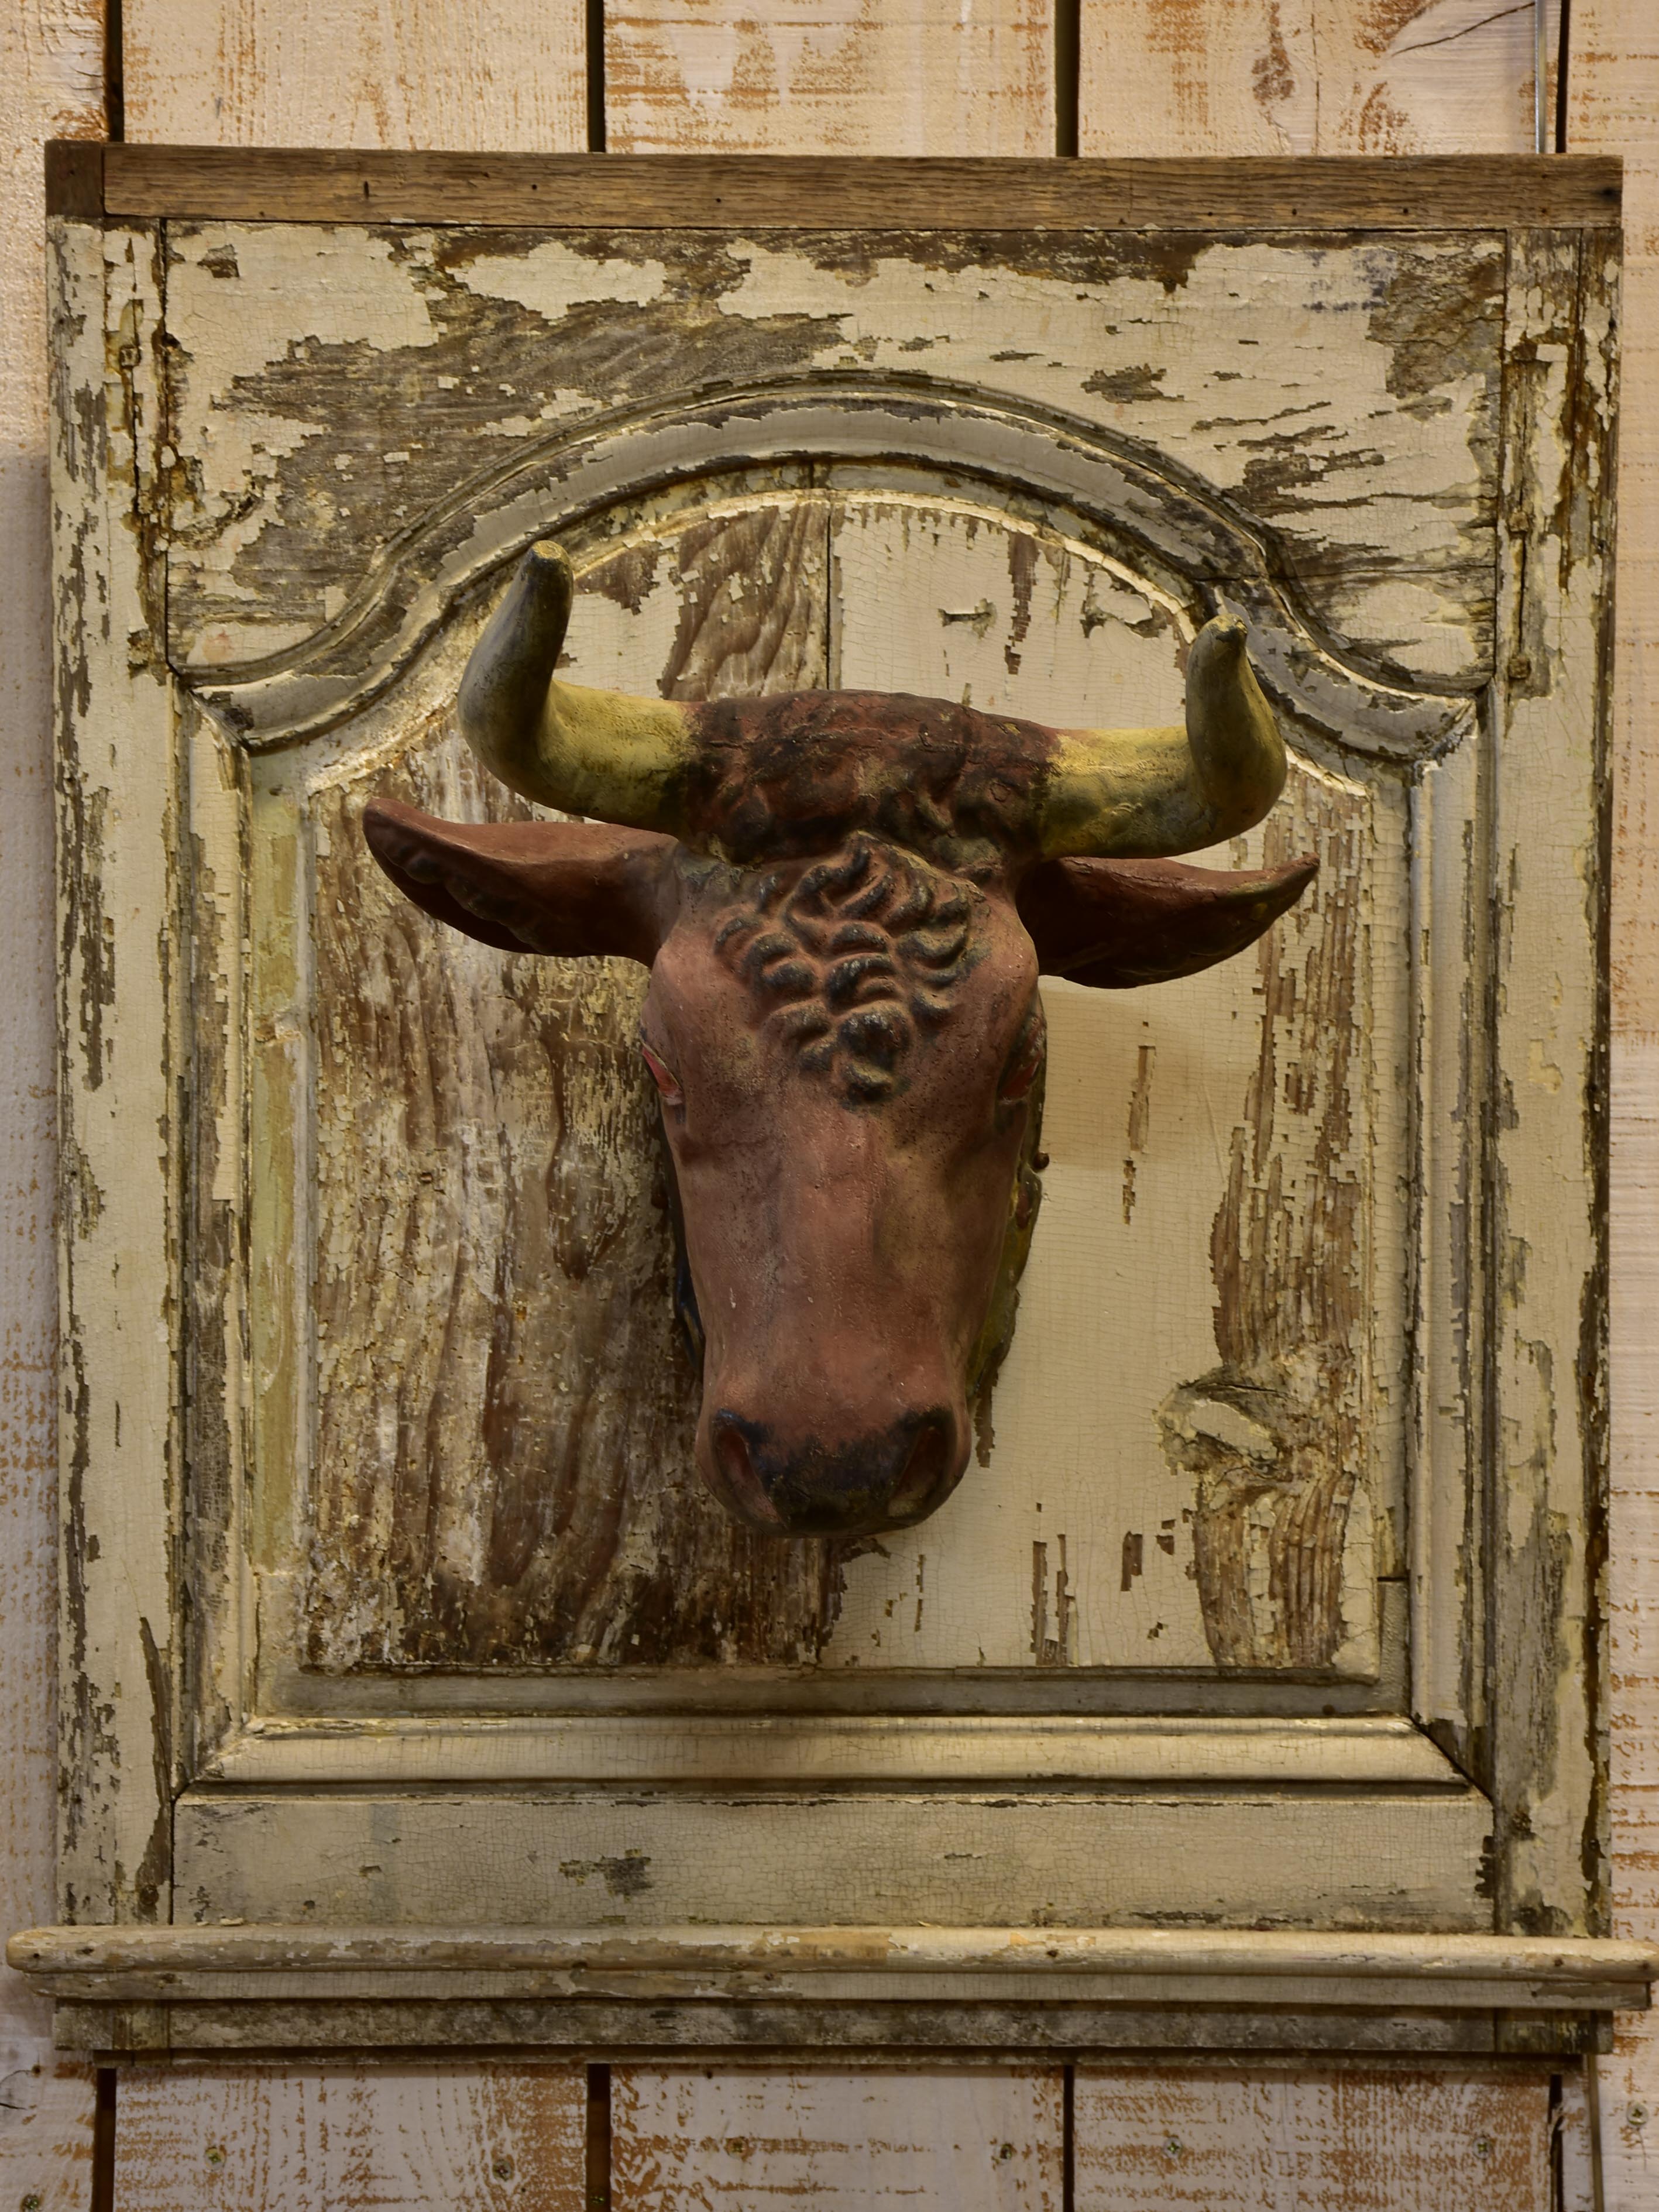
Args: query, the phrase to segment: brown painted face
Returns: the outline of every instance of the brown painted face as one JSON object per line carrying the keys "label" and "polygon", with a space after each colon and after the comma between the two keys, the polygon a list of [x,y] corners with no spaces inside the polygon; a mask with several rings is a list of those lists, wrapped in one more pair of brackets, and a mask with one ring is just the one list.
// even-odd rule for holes
{"label": "brown painted face", "polygon": [[1006,892],[952,880],[899,851],[860,837],[838,854],[745,879],[720,876],[692,900],[658,954],[642,1022],[642,1044],[659,1091],[703,1352],[703,1401],[696,1444],[702,1473],[728,1508],[757,1530],[787,1535],[890,1529],[921,1520],[950,1495],[968,1462],[971,1401],[985,1360],[980,1350],[1011,1231],[1017,1173],[1034,1113],[1043,1047],[1036,952]]}
{"label": "brown painted face", "polygon": [[1066,732],[903,695],[817,693],[692,707],[580,690],[555,676],[570,602],[570,573],[555,548],[534,550],[483,635],[461,689],[461,725],[479,757],[529,798],[602,820],[482,827],[444,823],[386,801],[365,811],[364,834],[392,881],[435,917],[495,945],[569,956],[623,954],[651,967],[641,1047],[659,1091],[682,1244],[681,1314],[703,1368],[698,1462],[714,1494],[748,1526],[778,1536],[875,1533],[917,1522],[948,1498],[968,1463],[972,1407],[1007,1343],[1039,1195],[1037,1143],[1044,1044],[1039,974],[1112,989],[1186,975],[1243,949],[1303,892],[1314,866],[1223,875],[1156,857],[1238,833],[1267,811],[1284,779],[1284,751],[1232,622],[1210,623],[1191,648],[1185,730]]}

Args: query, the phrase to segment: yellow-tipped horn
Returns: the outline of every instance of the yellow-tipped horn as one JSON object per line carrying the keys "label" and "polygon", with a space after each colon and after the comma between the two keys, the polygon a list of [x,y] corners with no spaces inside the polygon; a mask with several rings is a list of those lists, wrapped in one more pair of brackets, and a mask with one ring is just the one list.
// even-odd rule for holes
{"label": "yellow-tipped horn", "polygon": [[574,584],[569,562],[559,546],[544,541],[530,548],[469,659],[457,702],[463,735],[483,764],[522,796],[568,812],[644,830],[678,835],[683,777],[693,753],[686,708],[676,703],[563,683],[555,674],[571,609]]}
{"label": "yellow-tipped horn", "polygon": [[1218,617],[1206,624],[1192,644],[1187,671],[1185,726],[1123,730],[1062,730],[1043,807],[1041,849],[1045,857],[1157,857],[1197,850],[1245,831],[1268,813],[1283,787],[1287,766],[1282,738],[1248,659],[1243,624],[1233,617]]}

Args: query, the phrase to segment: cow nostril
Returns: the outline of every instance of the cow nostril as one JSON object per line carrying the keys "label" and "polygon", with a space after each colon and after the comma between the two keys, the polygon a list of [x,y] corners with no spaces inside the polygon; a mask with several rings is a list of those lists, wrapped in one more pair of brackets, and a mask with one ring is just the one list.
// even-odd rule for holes
{"label": "cow nostril", "polygon": [[752,1522],[775,1528],[783,1526],[783,1517],[768,1493],[755,1466],[747,1438],[736,1421],[727,1415],[717,1416],[714,1424],[714,1452],[721,1474],[740,1513]]}
{"label": "cow nostril", "polygon": [[948,1414],[941,1413],[927,1419],[918,1430],[890,1496],[890,1510],[896,1519],[925,1511],[935,1499],[935,1495],[950,1474],[955,1425]]}

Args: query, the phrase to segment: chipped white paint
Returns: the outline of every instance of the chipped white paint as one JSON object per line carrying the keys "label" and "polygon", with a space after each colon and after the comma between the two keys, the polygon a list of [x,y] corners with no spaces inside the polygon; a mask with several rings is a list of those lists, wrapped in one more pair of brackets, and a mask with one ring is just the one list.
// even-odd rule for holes
{"label": "chipped white paint", "polygon": [[[0,763],[8,798],[0,815],[0,863],[10,915],[0,954],[0,1032],[5,1083],[0,1099],[0,1926],[9,1930],[52,1897],[56,1797],[54,1504],[57,1292],[52,1222],[56,1182],[52,895],[52,814],[46,289],[42,246],[42,140],[53,136],[95,136],[103,130],[102,8],[98,0],[25,0],[0,14]],[[0,1966],[0,2204],[38,2199],[42,2212],[64,2212],[85,2203],[93,2112],[90,2072],[52,2054],[49,2010]]]}
{"label": "chipped white paint", "polygon": [[[1615,800],[1613,894],[1612,1494],[1608,1577],[1613,1871],[1615,1925],[1642,1936],[1659,1929],[1659,1897],[1655,1889],[1656,1715],[1659,1715],[1659,1403],[1654,1397],[1652,1347],[1659,1308],[1659,410],[1653,398],[1659,354],[1659,24],[1643,0],[1574,0],[1569,145],[1625,155],[1626,220],[1615,708],[1612,741]],[[1600,2063],[1607,2212],[1642,2212],[1659,2188],[1659,2038],[1648,2022],[1620,2028],[1613,2055]]]}
{"label": "chipped white paint", "polygon": [[64,1911],[146,1919],[169,1916],[168,1820],[176,1683],[167,1515],[176,1495],[176,1303],[171,1261],[180,1117],[167,1063],[182,979],[169,918],[176,856],[173,700],[152,649],[155,574],[149,526],[159,420],[146,384],[161,332],[155,240],[151,232],[54,224],[55,312],[63,370],[52,477],[60,660],[59,788],[60,1036],[76,1040],[64,1090],[59,1461],[63,1546],[60,1731],[71,1784],[59,1832],[59,1895]]}
{"label": "chipped white paint", "polygon": [[[1476,1927],[1489,1915],[1486,1802],[1425,1735],[1405,1796],[1364,1724],[1334,1725],[1317,1794],[1228,1745],[1225,1715],[1265,1717],[1255,1673],[1288,1677],[1277,1711],[1400,1714],[1407,1543],[1420,1585],[1413,1601],[1458,1655],[1445,1678],[1455,1726],[1474,1627],[1464,1525],[1416,1537],[1422,1498],[1480,1464],[1468,1413],[1413,1443],[1406,1349],[1419,1311],[1453,1367],[1482,1270],[1419,1290],[1412,1271],[1436,1243],[1413,1192],[1466,1172],[1469,1112],[1412,1054],[1450,1024],[1468,1029],[1487,986],[1456,889],[1408,882],[1408,852],[1454,853],[1493,803],[1448,654],[1468,685],[1486,673],[1503,241],[1484,234],[1325,246],[1098,239],[1008,249],[824,247],[665,230],[630,241],[641,272],[605,295],[619,244],[219,225],[183,234],[167,600],[184,654],[216,626],[244,653],[341,617],[273,670],[202,669],[191,746],[191,1570],[200,1668],[186,1756],[240,1785],[185,1794],[176,1875],[193,1916],[635,1924],[671,1917],[1300,1921]],[[570,1641],[536,1468],[476,1449],[504,1251],[495,1151],[544,1158],[548,1106],[490,1071],[467,1027],[512,995],[483,953],[422,983],[418,1060],[340,1113],[342,1066],[413,1030],[373,976],[393,917],[365,892],[349,805],[368,778],[457,781],[447,719],[484,593],[462,596],[586,487],[570,538],[586,582],[571,665],[628,689],[695,693],[834,681],[969,696],[1062,723],[1170,711],[1185,642],[1212,592],[1246,608],[1298,753],[1286,804],[1255,842],[1218,858],[1317,850],[1324,880],[1257,960],[1134,999],[1054,991],[1049,1202],[988,1465],[915,1535],[835,1568],[804,1596],[726,1567],[686,1586],[706,1619],[636,1656],[663,1559],[713,1557],[686,1537],[696,1492],[670,1417],[647,1456],[662,1480],[598,1530],[602,1634]],[[1494,1717],[1512,1806],[1533,1809],[1509,1878],[1521,1922],[1587,1933],[1597,1910],[1572,1842],[1587,1796],[1582,1689],[1546,1667],[1512,1739]],[[1517,1094],[1505,1133],[1513,1202],[1565,1215],[1562,1130],[1583,1110],[1592,916],[1562,952],[1552,1028],[1511,985]],[[572,1189],[637,1220],[649,1279],[650,1183],[629,997],[586,986],[557,1139],[592,1126]],[[1553,629],[1519,605],[1554,786],[1547,825],[1497,810],[1522,883],[1548,829],[1570,854],[1593,802],[1594,542]],[[1023,1712],[1203,1696],[1215,1725],[1138,1792],[1111,1733],[1007,1773],[1009,1730],[951,1733],[986,1683]],[[1581,1348],[1579,1295],[1593,1250],[1564,1233],[1525,1324],[1569,1371]],[[604,1313],[603,1268],[555,1271],[526,1249],[510,1311],[574,1316],[572,1344]],[[1502,465],[1553,467],[1565,368],[1528,392]],[[533,1773],[577,1782],[570,1797],[403,1796],[407,1753],[461,1787]],[[788,1726],[672,1740],[653,1704],[793,1710]],[[798,398],[690,396],[718,362],[750,381],[796,370]],[[440,1254],[420,1274],[356,1250],[356,1220],[405,1222],[387,1249]],[[1530,1589],[1503,1585],[1507,1650],[1549,1625]],[[594,1731],[537,1713],[609,1711],[608,1774],[581,1776]],[[454,1077],[434,1143],[395,1109]],[[220,343],[246,247],[257,312],[231,346]],[[647,423],[623,438],[596,421],[637,381]],[[1259,550],[1264,517],[1297,547],[1293,582]],[[781,628],[749,604],[756,574],[791,612]],[[919,349],[937,398],[888,375]],[[1565,456],[1593,514],[1595,452]],[[501,1735],[468,1718],[481,1700],[517,1723]],[[1433,745],[1443,757],[1414,784],[1397,764]],[[453,1322],[471,1349],[427,1371]]]}
{"label": "chipped white paint", "polygon": [[333,1794],[185,1793],[176,1816],[177,1882],[192,1915],[302,1923],[395,1921],[453,1927],[492,1917],[555,1927],[640,1926],[707,1917],[721,1920],[908,1922],[941,1910],[968,1923],[1093,1924],[1111,1921],[1480,1929],[1491,1913],[1480,1891],[1489,1816],[1480,1793],[1455,1786],[1421,1794],[1331,1788],[1304,1799],[1275,1788],[1024,1790],[659,1790],[636,1782],[611,1790],[419,1793],[399,1798],[361,1787]]}
{"label": "chipped white paint", "polygon": [[[1372,642],[1384,665],[1399,639],[1418,683],[1478,683],[1489,667],[1491,530],[1481,481],[1494,430],[1502,252],[1431,240],[1332,246],[1316,259],[1270,242],[1054,245],[1024,271],[974,252],[851,252],[811,266],[795,247],[738,237],[693,283],[687,305],[667,271],[654,293],[631,275],[613,311],[601,270],[616,259],[616,236],[591,240],[585,272],[567,256],[526,258],[509,283],[500,254],[438,232],[399,234],[395,268],[365,240],[355,335],[336,357],[306,346],[340,325],[338,246],[301,226],[186,228],[170,279],[178,437],[200,471],[179,501],[172,647],[181,661],[225,665],[289,645],[295,622],[330,618],[329,582],[354,591],[380,552],[416,517],[408,487],[445,496],[483,468],[521,461],[537,422],[568,430],[623,401],[670,407],[718,363],[733,380],[848,369],[927,378],[1060,414],[1159,452],[1270,524],[1304,559],[1300,590],[1337,633]],[[344,447],[325,427],[331,379],[344,396],[386,385],[385,412],[364,416]],[[304,501],[316,572],[276,589],[297,500]],[[243,252],[281,275],[282,312],[240,298]],[[670,383],[664,358],[628,334],[659,322],[673,331],[685,365]],[[520,308],[516,342],[475,336],[501,297]],[[421,422],[398,414],[407,375],[431,380]],[[1453,320],[1425,350],[1418,325],[1455,303]],[[644,272],[661,256],[635,234]]]}

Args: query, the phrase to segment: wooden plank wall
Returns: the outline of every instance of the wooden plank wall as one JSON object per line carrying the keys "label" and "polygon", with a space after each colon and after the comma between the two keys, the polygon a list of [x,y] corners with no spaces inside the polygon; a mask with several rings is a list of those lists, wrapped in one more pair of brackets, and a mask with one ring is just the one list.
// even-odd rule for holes
{"label": "wooden plank wall", "polygon": [[[1054,58],[1075,12],[1048,0],[608,0],[602,101],[589,97],[583,0],[125,0],[125,132],[154,141],[568,148],[602,119],[613,148],[1044,154],[1067,132]],[[51,1912],[52,1363],[49,791],[39,141],[104,126],[103,0],[15,0],[0,22],[0,106],[7,159],[0,205],[0,527],[4,872],[11,916],[0,953],[7,1111],[0,1120],[0,1917],[12,1926]],[[1659,15],[1651,0],[1573,0],[1566,89],[1570,147],[1632,155],[1622,478],[1616,990],[1614,1686],[1620,1932],[1659,1936],[1659,1400],[1646,1347],[1659,1299]],[[1531,9],[1462,0],[1080,0],[1079,149],[1100,154],[1525,150],[1533,142]],[[126,2085],[115,2130],[118,2205],[574,2207],[584,2199],[581,2078],[559,2067],[147,2072]],[[1321,2204],[1344,2212],[1444,2203],[1541,2209],[1550,2199],[1543,2079],[1466,2069],[1415,2076],[1284,2068],[1256,2073],[1116,2069],[1078,2083],[1075,2207]],[[811,2201],[1060,2208],[1054,2075],[1043,2070],[887,2084],[869,2076],[619,2069],[612,2101],[617,2205]],[[88,2205],[94,2167],[92,2080],[49,2059],[39,2014],[0,1980],[0,2205]],[[1601,2069],[1607,2207],[1645,2212],[1659,2187],[1659,2033],[1632,2029]],[[1567,2203],[1589,2203],[1584,2113],[1568,2105]]]}
{"label": "wooden plank wall", "polygon": [[[1609,1587],[1613,1783],[1612,1817],[1618,1933],[1659,1937],[1659,1387],[1653,1350],[1659,1302],[1659,12],[1651,0],[1573,0],[1568,82],[1568,142],[1571,151],[1614,151],[1626,156],[1626,249],[1619,503],[1613,970],[1612,1389],[1613,1411]],[[1659,2030],[1650,2019],[1626,2028],[1601,2071],[1607,2204],[1620,2212],[1659,2201]]]}
{"label": "wooden plank wall", "polygon": [[[47,433],[41,140],[49,135],[99,137],[104,131],[103,0],[34,0],[0,10],[0,876],[14,925],[0,933],[0,1924],[6,1931],[53,1910],[56,1443],[53,1422],[56,1300],[52,1220],[55,1073],[52,909],[52,808],[49,655]],[[70,2208],[88,2202],[93,2141],[93,2077],[52,2058],[48,2013],[0,1963],[0,2207]]]}

